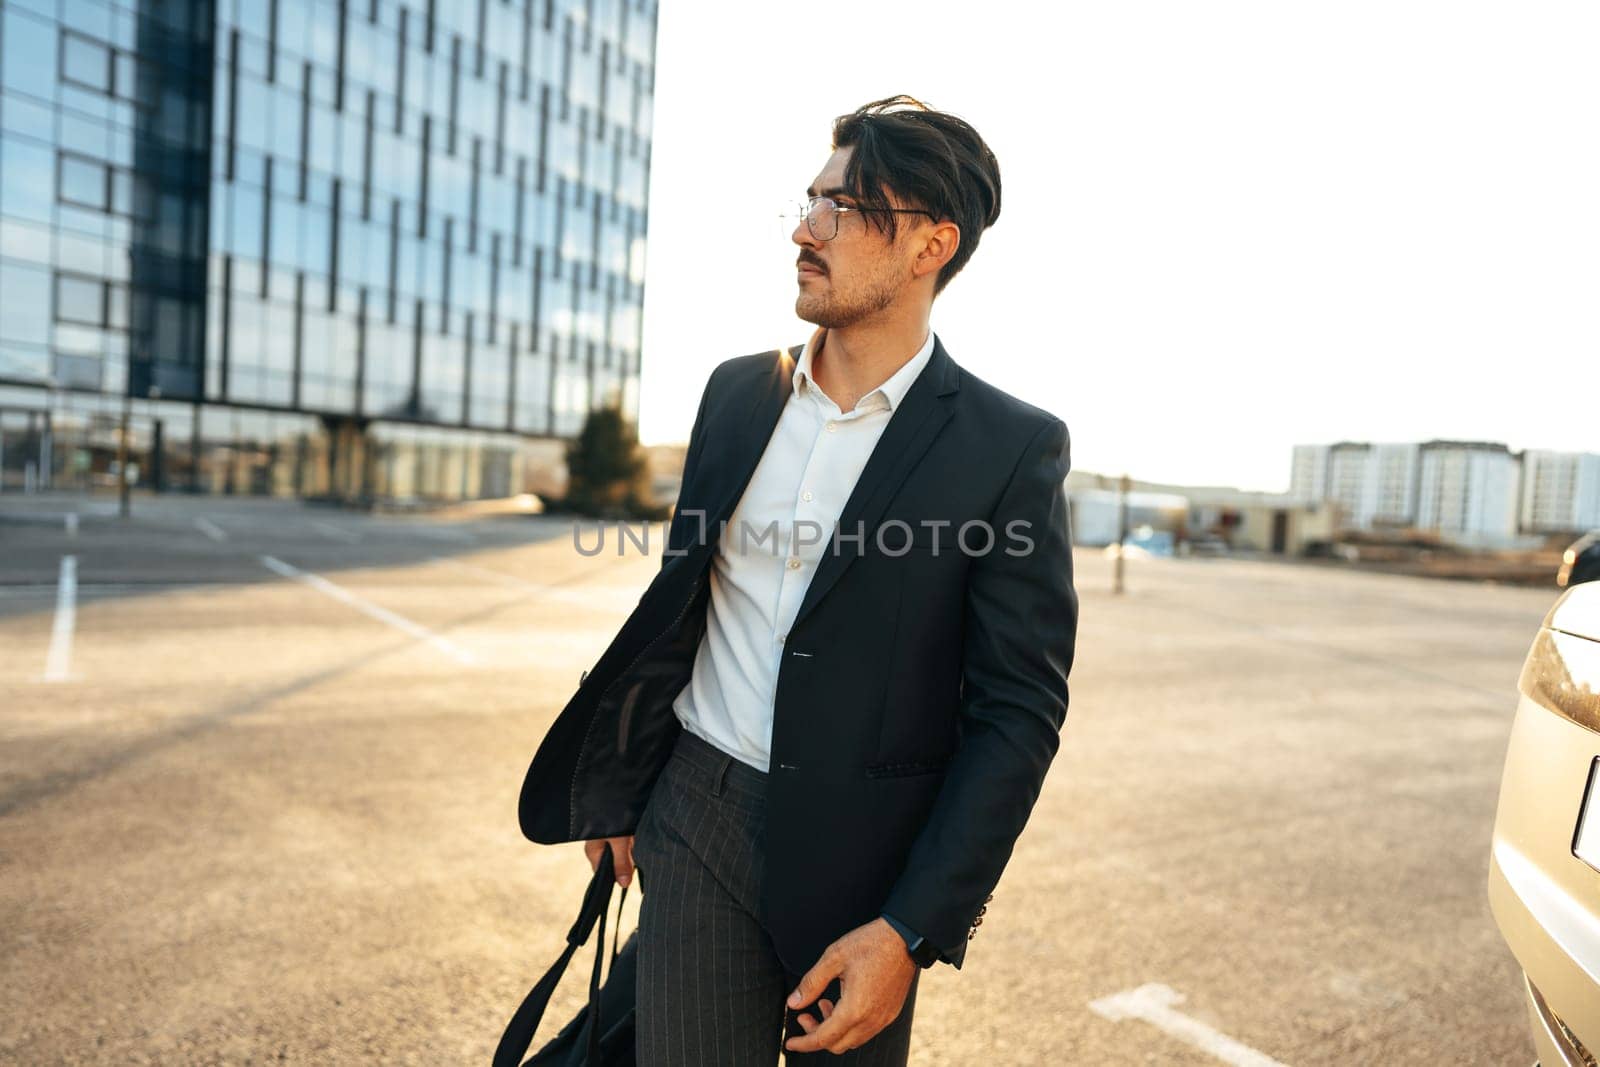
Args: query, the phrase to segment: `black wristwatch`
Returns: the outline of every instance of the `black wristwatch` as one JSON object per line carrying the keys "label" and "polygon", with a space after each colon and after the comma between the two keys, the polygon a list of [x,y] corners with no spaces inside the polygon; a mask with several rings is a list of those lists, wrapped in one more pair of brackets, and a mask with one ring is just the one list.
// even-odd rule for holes
{"label": "black wristwatch", "polygon": [[940,955],[936,947],[921,935],[917,934],[902,923],[891,916],[883,913],[882,918],[905,940],[908,952],[915,963],[920,967],[926,969],[938,961]]}

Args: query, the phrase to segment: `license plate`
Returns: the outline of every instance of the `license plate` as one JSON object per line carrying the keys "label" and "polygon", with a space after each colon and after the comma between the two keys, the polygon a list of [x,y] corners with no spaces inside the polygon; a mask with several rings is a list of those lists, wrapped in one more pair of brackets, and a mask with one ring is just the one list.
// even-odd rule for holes
{"label": "license plate", "polygon": [[1583,803],[1581,807],[1573,845],[1573,854],[1589,866],[1600,872],[1600,758],[1596,758],[1591,765]]}

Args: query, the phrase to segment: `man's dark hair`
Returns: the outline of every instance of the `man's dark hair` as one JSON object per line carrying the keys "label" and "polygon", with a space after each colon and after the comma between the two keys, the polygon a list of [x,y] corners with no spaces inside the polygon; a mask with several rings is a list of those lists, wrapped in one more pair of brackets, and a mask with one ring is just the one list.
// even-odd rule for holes
{"label": "man's dark hair", "polygon": [[893,206],[886,195],[892,191],[910,205],[927,210],[938,219],[953,221],[961,231],[957,251],[940,271],[935,284],[935,294],[941,291],[974,253],[983,230],[997,221],[1001,204],[1001,183],[997,159],[974,128],[963,120],[903,94],[868,103],[852,113],[838,117],[833,123],[833,148],[854,148],[844,176],[846,188],[859,205],[868,209],[892,242],[898,234],[897,214],[883,210]]}

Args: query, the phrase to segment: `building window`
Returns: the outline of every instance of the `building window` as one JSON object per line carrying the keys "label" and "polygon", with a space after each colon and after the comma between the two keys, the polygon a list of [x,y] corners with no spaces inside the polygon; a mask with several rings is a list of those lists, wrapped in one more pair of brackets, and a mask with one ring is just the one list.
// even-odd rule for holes
{"label": "building window", "polygon": [[111,50],[103,44],[69,32],[64,32],[61,41],[60,71],[62,79],[74,84],[103,93],[109,93],[112,87]]}
{"label": "building window", "polygon": [[60,322],[97,327],[106,325],[106,284],[103,280],[61,273],[56,274],[55,319]]}
{"label": "building window", "polygon": [[58,195],[61,201],[106,212],[110,208],[109,177],[109,167],[105,164],[88,158],[61,152],[59,156],[58,177]]}

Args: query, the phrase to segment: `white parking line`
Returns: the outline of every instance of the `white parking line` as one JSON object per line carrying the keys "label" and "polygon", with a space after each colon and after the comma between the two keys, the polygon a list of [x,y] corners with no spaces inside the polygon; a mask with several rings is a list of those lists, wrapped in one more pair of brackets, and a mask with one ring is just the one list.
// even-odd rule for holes
{"label": "white parking line", "polygon": [[354,543],[361,540],[360,534],[342,528],[326,522],[312,520],[310,525],[322,532],[327,536],[345,543]]}
{"label": "white parking line", "polygon": [[79,516],[75,513],[67,513],[64,516],[65,530],[67,537],[76,537],[78,532]]}
{"label": "white parking line", "polygon": [[57,603],[44,678],[45,682],[60,682],[68,680],[75,616],[76,576],[76,556],[66,555],[61,558],[57,595]]}
{"label": "white parking line", "polygon": [[478,662],[469,652],[423,626],[362,598],[315,574],[303,571],[273,557],[264,555],[259,558],[265,566],[277,573],[304,583],[376,619],[430,644],[463,665],[475,666]]}
{"label": "white parking line", "polygon": [[1114,1022],[1137,1019],[1150,1023],[1221,1061],[1239,1067],[1286,1067],[1281,1063],[1174,1009],[1186,999],[1182,994],[1162,984],[1153,983],[1090,1002],[1089,1009]]}
{"label": "white parking line", "polygon": [[203,517],[197,517],[194,524],[213,541],[221,542],[227,540],[227,534],[213,522]]}
{"label": "white parking line", "polygon": [[448,557],[433,557],[431,561],[436,565],[447,566],[470,573],[509,587],[519,589],[554,601],[578,604],[587,607],[593,607],[596,601],[594,590],[546,584],[527,580],[511,574]]}
{"label": "white parking line", "polygon": [[511,574],[448,557],[433,557],[431,561],[436,564],[448,566],[480,576],[503,585],[533,593],[542,594],[561,591],[556,587],[527,580]]}

